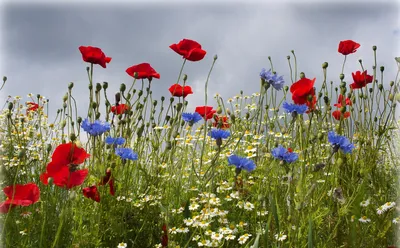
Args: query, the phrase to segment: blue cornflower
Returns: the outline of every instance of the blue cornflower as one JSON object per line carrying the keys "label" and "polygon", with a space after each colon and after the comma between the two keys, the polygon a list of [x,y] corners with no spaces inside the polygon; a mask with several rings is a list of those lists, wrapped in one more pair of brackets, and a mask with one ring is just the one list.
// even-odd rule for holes
{"label": "blue cornflower", "polygon": [[115,150],[115,154],[119,156],[123,159],[136,160],[138,159],[138,155],[130,148],[116,148]]}
{"label": "blue cornflower", "polygon": [[229,166],[230,165],[235,165],[236,167],[237,175],[243,169],[249,172],[253,171],[256,167],[255,163],[251,160],[243,157],[240,157],[236,155],[232,155],[228,157]]}
{"label": "blue cornflower", "polygon": [[344,136],[336,135],[335,132],[331,131],[328,134],[328,141],[332,144],[333,148],[333,152],[337,152],[340,148],[344,153],[351,153],[354,148],[355,148],[354,144],[350,143],[350,141]]}
{"label": "blue cornflower", "polygon": [[288,102],[284,102],[282,106],[286,111],[288,113],[292,113],[292,115],[303,114],[307,111],[308,108],[306,104],[301,105],[286,103]]}
{"label": "blue cornflower", "polygon": [[107,136],[105,140],[106,144],[115,145],[122,145],[124,144],[126,140],[125,139],[121,137],[113,138],[111,136]]}
{"label": "blue cornflower", "polygon": [[209,133],[208,135],[215,139],[225,139],[229,137],[230,136],[230,132],[222,129],[212,129]]}
{"label": "blue cornflower", "polygon": [[295,162],[297,159],[298,161],[298,154],[290,151],[283,147],[284,146],[279,145],[278,147],[273,149],[271,153],[274,158],[290,163]]}
{"label": "blue cornflower", "polygon": [[199,113],[195,112],[193,113],[182,113],[182,118],[185,122],[189,122],[189,126],[191,126],[197,122],[203,119],[201,115]]}
{"label": "blue cornflower", "polygon": [[98,120],[97,119],[94,123],[90,123],[88,119],[86,119],[82,122],[81,126],[86,132],[93,136],[97,136],[102,134],[105,132],[110,130],[110,124],[106,122],[102,122]]}
{"label": "blue cornflower", "polygon": [[282,90],[284,83],[283,76],[279,76],[271,71],[271,69],[267,71],[266,70],[264,67],[260,73],[260,76],[266,83],[272,85],[277,91]]}

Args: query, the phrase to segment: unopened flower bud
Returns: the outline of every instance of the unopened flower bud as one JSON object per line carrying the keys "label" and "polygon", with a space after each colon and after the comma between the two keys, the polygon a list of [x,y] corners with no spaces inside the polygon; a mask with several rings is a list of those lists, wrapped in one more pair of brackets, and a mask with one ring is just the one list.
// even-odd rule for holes
{"label": "unopened flower bud", "polygon": [[73,132],[72,134],[71,132],[70,137],[71,142],[74,142],[76,140],[76,136]]}
{"label": "unopened flower bud", "polygon": [[100,91],[102,88],[101,84],[99,83],[97,83],[96,86],[96,91]]}
{"label": "unopened flower bud", "polygon": [[394,81],[390,81],[390,86],[393,87],[394,85]]}
{"label": "unopened flower bud", "polygon": [[182,109],[183,105],[182,103],[177,103],[176,106],[176,108],[178,112]]}
{"label": "unopened flower bud", "polygon": [[122,83],[120,86],[120,91],[123,92],[126,90],[126,85]]}
{"label": "unopened flower bud", "polygon": [[138,95],[140,98],[143,94],[143,91],[141,90],[139,90]]}
{"label": "unopened flower bud", "polygon": [[92,83],[89,83],[88,88],[90,90],[94,89],[93,88],[93,87]]}
{"label": "unopened flower bud", "polygon": [[64,103],[65,102],[68,100],[68,94],[65,94],[62,99]]}
{"label": "unopened flower bud", "polygon": [[381,72],[385,71],[384,70],[384,66],[381,66],[380,69]]}
{"label": "unopened flower bud", "polygon": [[3,76],[3,82],[5,83],[7,81],[7,77],[5,76]]}
{"label": "unopened flower bud", "polygon": [[188,77],[187,74],[184,74],[183,76],[183,80],[185,83]]}
{"label": "unopened flower bud", "polygon": [[103,82],[103,86],[102,86],[105,91],[108,87],[108,82]]}
{"label": "unopened flower bud", "polygon": [[80,125],[82,121],[82,119],[83,118],[79,117],[77,119],[78,124]]}
{"label": "unopened flower bud", "polygon": [[346,108],[344,105],[342,108],[341,106],[340,112],[344,114],[346,112]]}
{"label": "unopened flower bud", "polygon": [[340,80],[342,80],[346,77],[345,76],[342,72],[339,77]]}
{"label": "unopened flower bud", "polygon": [[218,56],[216,55],[214,55],[214,61],[218,59]]}
{"label": "unopened flower bud", "polygon": [[120,93],[119,92],[115,94],[115,98],[116,104],[119,104],[121,97]]}
{"label": "unopened flower bud", "polygon": [[161,100],[162,102],[166,99],[165,98],[164,96],[161,96]]}
{"label": "unopened flower bud", "polygon": [[74,83],[72,82],[70,82],[68,86],[69,91],[70,90],[74,87]]}
{"label": "unopened flower bud", "polygon": [[305,73],[303,72],[300,73],[300,77],[301,79],[305,78]]}
{"label": "unopened flower bud", "polygon": [[289,89],[289,87],[288,86],[284,86],[284,90],[286,93]]}
{"label": "unopened flower bud", "polygon": [[288,54],[287,59],[290,60],[290,56]]}
{"label": "unopened flower bud", "polygon": [[172,96],[170,99],[170,103],[173,103],[174,102],[174,98]]}
{"label": "unopened flower bud", "polygon": [[54,181],[53,177],[49,177],[47,180],[48,185],[52,186],[50,185],[52,185]]}
{"label": "unopened flower bud", "polygon": [[383,89],[383,84],[379,84],[378,87],[378,88],[381,92]]}
{"label": "unopened flower bud", "polygon": [[9,102],[8,107],[9,110],[11,111],[13,108],[13,103],[11,102]]}
{"label": "unopened flower bud", "polygon": [[222,112],[222,108],[219,106],[218,105],[216,112],[218,113],[216,114],[221,114]]}
{"label": "unopened flower bud", "polygon": [[322,68],[325,69],[328,67],[328,63],[326,62],[325,61],[322,65]]}
{"label": "unopened flower bud", "polygon": [[389,94],[389,100],[392,101],[394,100],[394,95],[393,94]]}
{"label": "unopened flower bud", "polygon": [[375,51],[377,50],[377,46],[374,45],[372,48],[374,52]]}
{"label": "unopened flower bud", "polygon": [[96,102],[92,102],[91,105],[92,108],[95,109],[97,108],[97,103]]}

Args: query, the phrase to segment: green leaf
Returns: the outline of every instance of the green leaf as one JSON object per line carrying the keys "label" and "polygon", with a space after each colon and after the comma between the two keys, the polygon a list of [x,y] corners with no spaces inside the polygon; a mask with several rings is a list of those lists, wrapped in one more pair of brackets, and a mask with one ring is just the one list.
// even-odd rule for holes
{"label": "green leaf", "polygon": [[313,244],[313,226],[312,217],[310,216],[309,220],[309,224],[308,239],[308,248],[312,248],[314,247]]}
{"label": "green leaf", "polygon": [[261,233],[258,233],[256,237],[255,241],[252,247],[253,248],[258,248],[259,246],[259,240]]}

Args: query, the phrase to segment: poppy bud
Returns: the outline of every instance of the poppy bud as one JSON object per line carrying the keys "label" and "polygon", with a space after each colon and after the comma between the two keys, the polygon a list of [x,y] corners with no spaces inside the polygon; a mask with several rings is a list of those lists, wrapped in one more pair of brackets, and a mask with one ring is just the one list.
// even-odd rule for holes
{"label": "poppy bud", "polygon": [[5,76],[3,76],[3,82],[5,83],[7,81],[7,77]]}
{"label": "poppy bud", "polygon": [[346,108],[344,105],[342,108],[341,106],[340,112],[344,114],[346,112]]}
{"label": "poppy bud", "polygon": [[313,99],[313,95],[309,94],[307,97],[307,99],[310,103]]}
{"label": "poppy bud", "polygon": [[126,90],[126,85],[122,83],[120,86],[120,91],[123,92]]}
{"label": "poppy bud", "polygon": [[289,89],[289,87],[288,86],[284,86],[284,90],[286,93]]}
{"label": "poppy bud", "polygon": [[91,67],[86,67],[86,69],[89,73],[90,68]]}
{"label": "poppy bud", "polygon": [[287,59],[290,60],[290,56],[288,54]]}
{"label": "poppy bud", "polygon": [[92,102],[91,105],[92,108],[95,109],[97,108],[97,103],[96,102]]}
{"label": "poppy bud", "polygon": [[166,121],[168,122],[171,118],[171,116],[167,115],[165,118]]}
{"label": "poppy bud", "polygon": [[218,59],[218,56],[216,55],[214,55],[214,61]]}
{"label": "poppy bud", "polygon": [[362,63],[362,59],[359,59],[358,61],[361,65]]}
{"label": "poppy bud", "polygon": [[96,113],[95,117],[97,118],[95,119],[100,119],[101,113],[99,112],[97,113]]}
{"label": "poppy bud", "polygon": [[342,80],[346,77],[345,76],[342,72],[339,77],[340,80]]}
{"label": "poppy bud", "polygon": [[157,100],[154,100],[153,102],[153,106],[157,106]]}
{"label": "poppy bud", "polygon": [[74,87],[74,83],[72,82],[70,82],[68,86],[69,91],[70,90]]}
{"label": "poppy bud", "polygon": [[329,97],[328,96],[324,96],[323,98],[326,105],[329,105]]}
{"label": "poppy bud", "polygon": [[47,181],[48,185],[52,186],[51,185],[53,184],[54,180],[52,177],[49,177]]}
{"label": "poppy bud", "polygon": [[245,116],[246,119],[248,120],[250,118],[250,114],[247,112]]}
{"label": "poppy bud", "polygon": [[119,104],[121,97],[119,92],[115,94],[115,98],[116,104]]}
{"label": "poppy bud", "polygon": [[127,99],[131,99],[132,95],[133,94],[129,93],[127,95]]}
{"label": "poppy bud", "polygon": [[378,87],[378,88],[381,92],[383,89],[383,84],[379,84]]}
{"label": "poppy bud", "polygon": [[11,111],[13,108],[13,103],[11,102],[9,102],[8,107],[9,110]]}
{"label": "poppy bud", "polygon": [[161,96],[161,100],[162,102],[166,99],[165,98],[164,96]]}
{"label": "poppy bud", "polygon": [[63,103],[63,108],[66,109],[67,108],[67,104],[65,103]]}
{"label": "poppy bud", "polygon": [[300,77],[301,79],[305,78],[305,73],[303,72],[300,73]]}
{"label": "poppy bud", "polygon": [[322,65],[322,68],[325,69],[328,67],[328,63],[326,62],[325,61]]}
{"label": "poppy bud", "polygon": [[89,83],[88,88],[90,90],[94,89],[93,88],[93,87],[92,83]]}
{"label": "poppy bud", "polygon": [[392,101],[394,100],[394,98],[393,94],[389,94],[389,100]]}
{"label": "poppy bud", "polygon": [[79,117],[77,119],[78,124],[80,125],[82,121],[82,119],[83,118]]}
{"label": "poppy bud", "polygon": [[385,71],[384,70],[384,66],[381,66],[380,69],[381,72]]}
{"label": "poppy bud", "polygon": [[227,107],[226,112],[228,115],[231,115],[231,112]]}
{"label": "poppy bud", "polygon": [[183,105],[182,103],[177,103],[176,106],[176,108],[178,112],[182,109]]}
{"label": "poppy bud", "polygon": [[183,76],[183,80],[185,83],[188,77],[187,74],[184,74]]}
{"label": "poppy bud", "polygon": [[61,128],[64,128],[66,125],[66,121],[64,119],[61,123]]}
{"label": "poppy bud", "polygon": [[377,122],[378,120],[378,118],[376,117],[374,117],[374,122]]}
{"label": "poppy bud", "polygon": [[219,105],[217,108],[217,112],[216,110],[217,114],[221,114],[222,113],[222,109]]}
{"label": "poppy bud", "polygon": [[323,92],[319,92],[318,97],[319,98],[321,98],[323,94],[321,93]]}
{"label": "poppy bud", "polygon": [[105,91],[108,87],[108,82],[103,82],[103,88]]}
{"label": "poppy bud", "polygon": [[99,92],[102,88],[101,84],[100,83],[96,83],[96,92]]}
{"label": "poppy bud", "polygon": [[68,94],[65,94],[62,99],[64,103],[68,100]]}
{"label": "poppy bud", "polygon": [[170,103],[173,103],[174,102],[174,98],[172,96],[170,99]]}
{"label": "poppy bud", "polygon": [[372,47],[373,51],[376,51],[377,49],[377,47],[375,45]]}
{"label": "poppy bud", "polygon": [[73,132],[72,134],[71,132],[70,137],[71,142],[74,142],[76,140],[76,136]]}
{"label": "poppy bud", "polygon": [[390,81],[390,86],[393,87],[394,85],[394,81]]}
{"label": "poppy bud", "polygon": [[359,98],[363,98],[363,93],[360,92],[359,94]]}
{"label": "poppy bud", "polygon": [[234,114],[231,114],[230,116],[232,123],[235,123],[236,118]]}

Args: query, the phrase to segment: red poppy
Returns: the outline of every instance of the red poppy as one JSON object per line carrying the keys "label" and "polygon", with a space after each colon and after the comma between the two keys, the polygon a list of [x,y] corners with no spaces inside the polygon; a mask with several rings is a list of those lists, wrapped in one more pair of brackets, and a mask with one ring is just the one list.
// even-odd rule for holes
{"label": "red poppy", "polygon": [[27,108],[28,106],[27,112],[32,111],[37,111],[38,107],[39,109],[39,104],[38,104],[34,102],[27,102]]}
{"label": "red poppy", "polygon": [[354,74],[353,72],[352,75],[354,82],[349,86],[353,89],[360,89],[366,86],[367,84],[372,82],[373,80],[373,76],[367,74],[367,70],[362,73],[359,71],[358,71]]}
{"label": "red poppy", "polygon": [[343,115],[340,110],[335,110],[337,111],[332,112],[332,116],[337,120],[340,120],[342,116],[344,119],[348,119],[346,118],[350,117],[350,112],[345,112]]}
{"label": "red poppy", "polygon": [[342,107],[342,103],[343,104],[347,105],[352,106],[352,104],[351,99],[348,98],[347,97],[343,103],[343,99],[344,101],[343,97],[344,98],[342,94],[340,94],[338,98],[337,104],[335,104],[333,105],[339,108],[340,108]]}
{"label": "red poppy", "polygon": [[190,61],[198,61],[202,60],[205,56],[206,55],[206,51],[202,49],[201,50],[201,46],[198,42],[191,40],[187,39],[183,39],[177,44],[173,44],[169,47],[177,53],[181,55],[186,59]]}
{"label": "red poppy", "polygon": [[115,106],[112,106],[110,111],[115,114],[119,115],[124,113],[131,108],[127,105],[125,104],[119,104]]}
{"label": "red poppy", "polygon": [[338,52],[344,55],[349,55],[347,54],[355,53],[356,51],[360,46],[361,45],[351,40],[343,40],[345,41],[340,41],[338,49]]}
{"label": "red poppy", "polygon": [[197,108],[196,106],[195,112],[196,112],[201,115],[201,116],[207,120],[211,119],[213,116],[215,112],[216,114],[216,110],[212,109],[214,108],[210,106],[198,106]]}
{"label": "red poppy", "polygon": [[228,117],[226,116],[222,116],[220,117],[216,115],[214,117],[215,123],[214,121],[213,126],[221,129],[227,129],[231,126],[230,125],[228,122]]}
{"label": "red poppy", "polygon": [[102,51],[100,48],[89,46],[80,46],[79,49],[82,54],[83,60],[86,62],[94,64],[98,64],[104,68],[106,68],[106,63],[110,63],[112,58],[110,57],[106,57],[106,56]]}
{"label": "red poppy", "polygon": [[83,188],[83,194],[84,196],[93,200],[97,202],[100,202],[100,195],[96,186],[94,185],[89,187]]}
{"label": "red poppy", "polygon": [[[300,105],[305,104],[309,107],[309,111],[315,108],[316,100],[314,85],[316,78],[315,78],[311,80],[307,78],[303,78],[291,85],[290,91],[292,94],[292,99],[294,103]],[[312,98],[309,102],[309,97],[311,94]]]}
{"label": "red poppy", "polygon": [[87,169],[80,170],[76,170],[77,166],[82,163],[90,156],[83,148],[79,148],[76,144],[72,143],[68,143],[59,145],[55,150],[52,156],[52,161],[48,164],[46,168],[46,172],[41,174],[40,179],[43,184],[47,185],[49,177],[53,178],[53,183],[60,187],[66,187],[69,189],[73,187],[81,185],[85,179],[88,173]]}
{"label": "red poppy", "polygon": [[287,148],[287,150],[290,154],[291,153],[293,152],[292,148]]}
{"label": "red poppy", "polygon": [[106,185],[108,184],[110,188],[110,194],[114,196],[115,195],[114,180],[115,179],[111,178],[111,170],[109,167],[106,172],[106,175],[102,177],[101,181],[100,182],[98,185],[101,186]]}
{"label": "red poppy", "polygon": [[74,143],[68,143],[64,144],[60,144],[60,145],[56,147],[55,151],[53,152],[52,159],[48,166],[48,172],[52,173],[53,172],[57,172],[63,166],[67,166],[71,164],[74,165],[82,164],[86,159],[90,157],[90,153],[89,155],[84,149],[79,147]]}
{"label": "red poppy", "polygon": [[170,93],[171,91],[172,96],[178,97],[182,97],[183,95],[184,99],[187,95],[192,94],[193,94],[192,90],[190,86],[185,86],[183,87],[179,84],[173,84],[169,89]]}
{"label": "red poppy", "polygon": [[160,74],[155,71],[156,70],[152,68],[149,63],[144,63],[136,65],[130,67],[127,69],[126,70],[127,74],[135,78],[135,73],[137,73],[137,79],[143,79],[148,78],[146,79],[152,80],[153,77],[159,79],[160,79]]}
{"label": "red poppy", "polygon": [[0,203],[0,213],[8,213],[9,209],[17,205],[23,206],[27,206],[31,205],[35,203],[39,200],[40,196],[40,191],[38,186],[34,183],[30,183],[23,185],[19,184],[8,186],[3,189],[3,191],[7,197],[7,198],[4,202]]}

